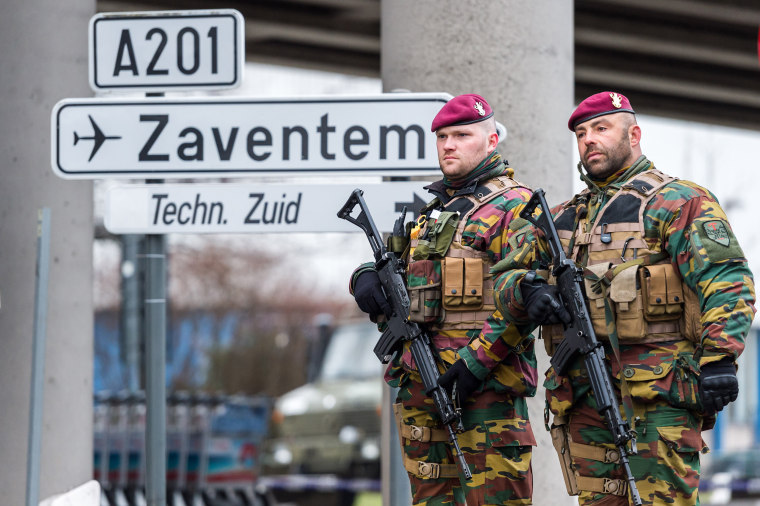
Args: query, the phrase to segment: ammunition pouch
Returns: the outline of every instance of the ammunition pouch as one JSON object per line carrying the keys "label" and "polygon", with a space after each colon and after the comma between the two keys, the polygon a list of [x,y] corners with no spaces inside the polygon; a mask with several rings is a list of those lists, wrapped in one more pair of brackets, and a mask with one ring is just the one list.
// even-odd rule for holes
{"label": "ammunition pouch", "polygon": [[483,260],[479,258],[456,258],[448,257],[444,259],[442,276],[443,288],[443,308],[449,310],[460,311],[481,309],[484,305],[483,294],[484,279],[483,274]]}
{"label": "ammunition pouch", "polygon": [[523,186],[509,177],[500,176],[486,182],[483,187],[474,193],[455,197],[447,203],[445,209],[433,218],[417,220],[418,229],[412,230],[410,242],[411,256],[408,260],[407,275],[407,285],[410,301],[410,321],[426,324],[428,329],[436,331],[480,329],[485,321],[496,309],[493,299],[493,281],[490,271],[492,265],[487,253],[462,244],[463,235],[470,216],[493,199],[515,187]]}
{"label": "ammunition pouch", "polygon": [[[701,340],[701,311],[696,293],[684,284],[679,274],[669,262],[650,265],[632,265],[619,269],[613,276],[609,275],[615,267],[606,262],[587,266],[586,270],[591,273],[584,278],[585,289],[589,313],[597,337],[601,340],[608,340],[611,328],[616,330],[619,342],[624,344],[657,342],[684,339],[697,343]],[[549,325],[543,331],[546,340],[547,353],[552,354],[554,346],[563,338],[562,325]],[[555,281],[550,277],[550,283]]]}

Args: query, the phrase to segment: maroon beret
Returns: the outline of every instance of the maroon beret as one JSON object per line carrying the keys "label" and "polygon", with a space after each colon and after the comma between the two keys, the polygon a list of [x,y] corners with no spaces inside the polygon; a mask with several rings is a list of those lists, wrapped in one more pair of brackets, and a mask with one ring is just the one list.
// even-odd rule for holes
{"label": "maroon beret", "polygon": [[568,127],[571,131],[575,131],[575,127],[579,124],[596,117],[614,113],[623,112],[635,113],[628,99],[623,95],[616,92],[605,91],[593,95],[583,100],[575,110],[568,121]]}
{"label": "maroon beret", "polygon": [[431,127],[431,131],[435,132],[440,128],[455,125],[462,125],[480,122],[493,116],[493,111],[490,106],[484,98],[476,94],[465,94],[454,97],[445,104],[434,118]]}

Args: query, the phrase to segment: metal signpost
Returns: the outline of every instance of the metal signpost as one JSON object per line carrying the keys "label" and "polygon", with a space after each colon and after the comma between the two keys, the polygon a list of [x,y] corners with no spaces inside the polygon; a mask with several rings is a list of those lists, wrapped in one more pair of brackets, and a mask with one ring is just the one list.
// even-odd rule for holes
{"label": "metal signpost", "polygon": [[50,227],[51,213],[48,207],[39,210],[37,242],[37,252],[35,282],[35,303],[33,333],[30,409],[28,441],[26,506],[37,506],[39,497],[39,482],[41,457],[42,419],[45,369],[46,325],[48,301],[48,290],[50,258]]}

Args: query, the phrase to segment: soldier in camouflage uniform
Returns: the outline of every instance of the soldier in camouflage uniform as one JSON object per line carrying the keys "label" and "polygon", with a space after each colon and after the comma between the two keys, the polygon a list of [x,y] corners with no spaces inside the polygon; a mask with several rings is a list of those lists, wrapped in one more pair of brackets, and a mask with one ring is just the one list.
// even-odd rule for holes
{"label": "soldier in camouflage uniform", "polygon": [[[435,197],[407,229],[406,243],[392,248],[407,260],[407,285],[412,307],[410,318],[424,326],[447,369],[439,381],[461,406],[465,431],[457,437],[473,477],[465,483],[459,476],[446,433],[413,363],[408,342],[390,363],[384,378],[391,386],[400,388],[394,409],[415,505],[440,505],[531,504],[532,488],[531,453],[535,442],[528,416],[526,397],[535,395],[537,375],[533,341],[529,333],[521,336],[495,309],[490,268],[508,255],[514,245],[511,223],[533,193],[512,178],[513,173],[496,149],[498,140],[492,109],[481,96],[470,94],[452,98],[435,117],[431,130],[436,133],[438,154],[444,178],[426,187]],[[388,309],[377,275],[369,263],[353,272],[351,287],[358,306],[375,320]]]}
{"label": "soldier in camouflage uniform", "polygon": [[[641,131],[629,101],[619,93],[603,92],[585,99],[571,116],[568,126],[575,133],[581,159],[578,168],[589,189],[551,210],[558,233],[568,257],[584,268],[586,301],[595,331],[605,348],[607,363],[621,401],[621,412],[638,434],[638,453],[629,460],[643,504],[698,504],[699,453],[708,451],[700,433],[712,427],[716,413],[738,395],[735,361],[741,353],[755,312],[753,279],[743,253],[715,196],[703,187],[663,174],[640,152]],[[564,377],[549,368],[545,381],[548,409],[553,413],[552,436],[563,470],[568,493],[579,496],[579,505],[628,505],[628,486],[614,446],[596,405],[582,359],[577,357]],[[519,326],[542,324],[543,336],[549,354],[562,338],[562,323],[570,317],[560,304],[547,269],[549,259],[545,243],[527,226],[520,230],[522,247],[495,267],[497,308]]]}

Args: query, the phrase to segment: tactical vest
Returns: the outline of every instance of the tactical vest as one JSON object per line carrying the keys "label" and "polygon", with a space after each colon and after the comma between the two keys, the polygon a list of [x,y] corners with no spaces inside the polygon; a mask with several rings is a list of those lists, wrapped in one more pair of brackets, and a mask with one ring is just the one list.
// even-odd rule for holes
{"label": "tactical vest", "polygon": [[412,232],[407,268],[407,285],[411,304],[410,320],[424,324],[432,331],[456,329],[480,329],[487,318],[496,310],[493,297],[493,281],[490,271],[493,264],[487,253],[462,244],[462,237],[469,219],[476,211],[495,198],[513,188],[525,186],[507,176],[499,176],[485,182],[469,194],[455,197],[448,201],[440,212],[427,213],[428,218],[421,216]]}
{"label": "tactical vest", "polygon": [[[697,294],[687,286],[667,253],[650,250],[646,241],[643,218],[645,208],[660,189],[677,179],[651,168],[637,175],[616,192],[598,213],[592,228],[585,208],[589,191],[585,191],[564,206],[553,219],[563,246],[569,257],[584,268],[585,289],[591,319],[597,336],[602,340],[608,339],[611,331],[616,330],[619,342],[625,344],[670,341],[684,338],[697,343],[701,337],[700,308]],[[555,345],[562,339],[562,325],[547,325],[543,330],[547,351],[551,354]]]}

